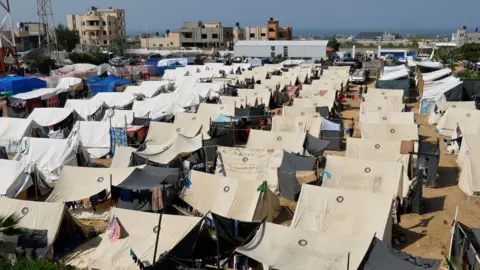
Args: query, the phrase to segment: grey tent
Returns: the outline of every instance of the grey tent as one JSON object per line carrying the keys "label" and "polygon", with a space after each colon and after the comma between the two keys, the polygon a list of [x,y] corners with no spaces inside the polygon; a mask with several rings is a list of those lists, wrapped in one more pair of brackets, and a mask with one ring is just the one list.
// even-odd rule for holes
{"label": "grey tent", "polygon": [[369,252],[364,259],[364,264],[362,269],[367,270],[379,270],[383,269],[398,270],[417,270],[426,269],[431,270],[438,269],[440,264],[440,260],[419,258],[421,257],[415,257],[407,253],[388,246],[377,238],[374,238]]}
{"label": "grey tent", "polygon": [[297,178],[297,172],[302,171],[315,171],[315,167],[317,162],[316,158],[301,156],[295,154],[284,152],[284,154],[281,165],[277,170],[278,175],[279,189],[281,196],[287,199],[292,201],[297,200],[299,194],[301,190],[301,185]]}
{"label": "grey tent", "polygon": [[312,155],[317,156],[323,155],[323,152],[327,149],[331,142],[327,140],[323,140],[315,137],[308,133],[307,134],[307,135],[305,143],[305,148],[308,152],[308,153]]}
{"label": "grey tent", "polygon": [[323,106],[321,107],[316,107],[316,112],[320,114],[320,116],[324,118],[328,118],[330,110],[329,112],[329,110],[328,106]]}
{"label": "grey tent", "polygon": [[404,91],[404,96],[408,98],[410,95],[410,80],[408,79],[401,79],[397,80],[377,80],[375,88],[388,89],[403,89]]}
{"label": "grey tent", "polygon": [[327,147],[326,150],[331,150],[340,151],[344,134],[343,121],[341,120],[328,120],[324,118],[322,119],[321,134],[321,139],[325,140],[330,141],[330,143]]}
{"label": "grey tent", "polygon": [[467,267],[461,269],[477,269],[480,267],[480,263],[479,259],[480,255],[478,252],[480,249],[480,229],[470,228],[461,222],[455,221],[453,231],[453,237],[451,238],[450,253],[450,260],[458,261],[463,263]]}

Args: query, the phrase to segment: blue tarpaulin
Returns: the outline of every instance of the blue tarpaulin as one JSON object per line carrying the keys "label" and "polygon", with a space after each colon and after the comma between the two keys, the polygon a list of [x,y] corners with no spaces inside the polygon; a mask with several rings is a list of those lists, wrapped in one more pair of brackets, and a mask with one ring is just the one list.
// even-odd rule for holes
{"label": "blue tarpaulin", "polygon": [[46,88],[47,86],[47,82],[40,79],[34,78],[29,78],[18,76],[14,76],[10,77],[5,77],[0,80],[0,92],[7,91],[11,91],[13,96],[14,95],[31,91],[35,89]]}
{"label": "blue tarpaulin", "polygon": [[184,66],[188,65],[188,59],[186,58],[172,58],[168,59],[163,59],[158,62],[157,67],[168,66],[173,66],[171,65],[178,66]]}
{"label": "blue tarpaulin", "polygon": [[185,66],[178,62],[175,62],[170,65],[166,66],[157,66],[156,71],[156,76],[161,77],[164,75],[165,71],[165,70],[172,69],[176,69],[178,67],[183,67]]}
{"label": "blue tarpaulin", "polygon": [[91,91],[95,94],[101,92],[115,92],[116,87],[129,84],[132,82],[129,80],[125,79],[111,75],[108,76],[103,78],[96,76],[89,77],[84,80],[89,84]]}

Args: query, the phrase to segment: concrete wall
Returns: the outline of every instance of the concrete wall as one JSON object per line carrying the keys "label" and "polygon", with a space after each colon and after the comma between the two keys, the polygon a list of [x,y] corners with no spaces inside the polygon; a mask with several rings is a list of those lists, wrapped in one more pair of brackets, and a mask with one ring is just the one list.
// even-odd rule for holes
{"label": "concrete wall", "polygon": [[174,32],[170,32],[168,36],[155,37],[151,37],[141,38],[140,42],[141,44],[141,48],[152,48],[152,49],[172,47],[173,48],[179,48],[180,46],[180,33]]}
{"label": "concrete wall", "polygon": [[233,27],[224,27],[220,25],[216,27],[187,27],[193,24],[186,21],[180,31],[180,45],[183,47],[227,47],[233,43],[234,36],[233,33]]}
{"label": "concrete wall", "polygon": [[[288,58],[325,58],[327,54],[326,53],[326,46],[317,45],[313,46],[304,46],[290,45],[285,47],[289,48],[285,51],[284,46],[255,45],[240,45],[236,44],[234,48],[234,55],[241,57],[270,57],[278,55],[281,55]],[[285,56],[285,52],[289,53]]]}

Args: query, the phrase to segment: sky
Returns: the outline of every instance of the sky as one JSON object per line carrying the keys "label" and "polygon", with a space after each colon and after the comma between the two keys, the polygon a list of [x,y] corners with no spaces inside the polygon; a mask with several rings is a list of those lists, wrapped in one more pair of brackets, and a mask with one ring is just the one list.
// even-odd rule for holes
{"label": "sky", "polygon": [[[460,28],[465,25],[471,29],[479,27],[478,12],[480,8],[480,0],[463,0],[459,1],[441,0],[339,0],[332,1],[326,0],[169,0],[51,0],[55,23],[66,23],[66,15],[71,13],[80,14],[85,13],[91,5],[100,8],[122,8],[126,10],[126,16],[127,32],[170,30],[178,29],[184,21],[221,21],[224,26],[234,26],[235,22],[239,22],[242,27],[251,26],[264,26],[270,16],[280,20],[280,24],[293,26],[294,34],[296,29],[363,29],[367,30],[400,29],[453,29]],[[36,21],[36,0],[10,0],[12,23],[16,24],[20,21]]]}

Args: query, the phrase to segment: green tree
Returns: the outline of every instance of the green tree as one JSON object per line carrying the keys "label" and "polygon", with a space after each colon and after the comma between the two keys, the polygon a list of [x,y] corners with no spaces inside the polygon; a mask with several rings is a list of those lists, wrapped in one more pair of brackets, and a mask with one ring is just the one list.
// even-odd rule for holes
{"label": "green tree", "polygon": [[125,50],[126,50],[126,46],[125,39],[122,37],[118,37],[113,40],[112,39],[112,44],[110,50],[115,53],[119,55],[123,55]]}
{"label": "green tree", "polygon": [[434,54],[433,59],[442,63],[443,64],[447,64],[451,62],[454,58],[455,54],[455,49],[448,47],[441,47],[436,50],[435,50]]}
{"label": "green tree", "polygon": [[458,78],[473,79],[479,79],[480,77],[475,71],[468,69],[464,69],[456,74]]}
{"label": "green tree", "polygon": [[19,260],[13,261],[2,259],[0,259],[0,269],[5,270],[61,270],[74,269],[70,267],[59,263],[50,261],[43,259],[38,259],[34,260],[25,258]]}
{"label": "green tree", "polygon": [[283,56],[280,54],[276,55],[275,57],[271,58],[270,62],[273,64],[278,64],[284,61],[285,60]]}
{"label": "green tree", "polygon": [[8,216],[0,216],[0,235],[12,236],[25,234],[29,231],[18,226],[21,218],[19,218],[16,214],[12,214]]}
{"label": "green tree", "polygon": [[82,53],[78,53],[74,52],[69,55],[70,60],[74,63],[88,63],[96,65],[100,65],[108,62],[108,55],[102,52],[100,48],[98,47],[93,47],[87,52]]}
{"label": "green tree", "polygon": [[60,50],[64,50],[68,52],[70,52],[75,49],[76,45],[80,43],[80,37],[78,31],[72,30],[69,29],[62,24],[59,24],[56,28],[57,45]]}
{"label": "green tree", "polygon": [[38,57],[34,58],[30,65],[31,68],[38,71],[40,73],[45,75],[49,75],[52,69],[55,69],[56,65],[56,62],[51,57],[47,56],[36,56]]}
{"label": "green tree", "polygon": [[335,50],[336,51],[338,51],[340,46],[340,44],[334,36],[333,38],[329,40],[327,46]]}

